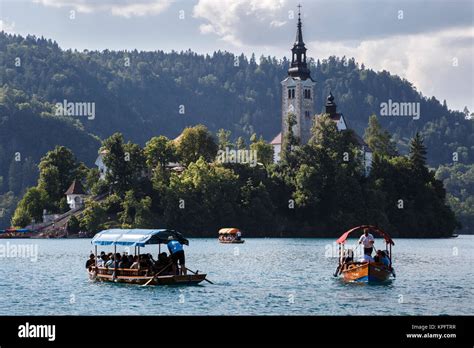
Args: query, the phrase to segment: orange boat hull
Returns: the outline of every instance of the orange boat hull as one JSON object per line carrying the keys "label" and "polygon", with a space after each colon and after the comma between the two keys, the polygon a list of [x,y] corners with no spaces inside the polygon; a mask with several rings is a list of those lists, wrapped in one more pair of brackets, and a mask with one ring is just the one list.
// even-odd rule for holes
{"label": "orange boat hull", "polygon": [[370,262],[372,263],[364,262],[366,263],[352,263],[344,266],[342,273],[344,280],[352,282],[380,282],[387,281],[392,273],[391,269],[381,263]]}

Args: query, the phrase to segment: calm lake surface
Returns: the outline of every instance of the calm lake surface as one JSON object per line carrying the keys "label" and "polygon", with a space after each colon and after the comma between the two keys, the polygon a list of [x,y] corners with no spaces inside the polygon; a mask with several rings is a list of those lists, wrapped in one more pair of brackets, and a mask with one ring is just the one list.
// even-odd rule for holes
{"label": "calm lake surface", "polygon": [[[0,315],[237,315],[474,315],[474,236],[460,236],[452,239],[398,239],[394,248],[394,265],[397,275],[396,279],[383,285],[348,284],[332,276],[337,264],[337,258],[325,257],[335,239],[247,239],[244,245],[220,245],[216,239],[190,239],[190,247],[185,247],[187,267],[205,272],[215,285],[204,282],[200,286],[184,287],[144,287],[132,285],[89,282],[84,264],[92,248],[89,239],[61,240],[34,240],[30,239],[2,240],[3,247],[21,244],[38,245],[38,257],[35,263],[26,258],[0,256]],[[149,246],[144,249],[156,256],[158,246]],[[376,246],[381,247],[381,240],[376,238]]]}

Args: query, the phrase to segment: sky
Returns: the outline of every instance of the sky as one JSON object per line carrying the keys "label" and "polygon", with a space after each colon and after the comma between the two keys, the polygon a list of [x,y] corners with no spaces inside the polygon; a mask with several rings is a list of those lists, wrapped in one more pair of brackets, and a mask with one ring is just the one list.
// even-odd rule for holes
{"label": "sky", "polygon": [[410,81],[423,95],[447,101],[449,108],[461,110],[466,106],[473,112],[474,105],[474,0],[358,0],[103,0],[0,0],[0,30],[21,35],[31,34],[55,40],[63,49],[116,50],[127,49],[177,51],[190,49],[199,53],[211,53],[218,50],[224,50],[238,54],[288,57],[295,38],[297,5],[301,4],[304,39],[307,45],[309,57],[323,60],[331,55],[353,57],[368,68],[378,71],[385,69]]}

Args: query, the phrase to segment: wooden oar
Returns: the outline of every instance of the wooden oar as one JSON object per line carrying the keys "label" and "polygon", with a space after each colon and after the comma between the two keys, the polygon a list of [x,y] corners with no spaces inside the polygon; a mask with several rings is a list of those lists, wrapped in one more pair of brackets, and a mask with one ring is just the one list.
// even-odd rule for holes
{"label": "wooden oar", "polygon": [[173,264],[172,262],[170,263],[159,272],[147,281],[148,282],[144,284],[141,286],[146,286],[160,274],[171,265]]}
{"label": "wooden oar", "polygon": [[[186,270],[187,270],[196,275],[197,274],[198,274],[197,272],[193,272],[193,271],[186,267],[185,266]],[[206,278],[203,279],[211,284],[215,284]]]}

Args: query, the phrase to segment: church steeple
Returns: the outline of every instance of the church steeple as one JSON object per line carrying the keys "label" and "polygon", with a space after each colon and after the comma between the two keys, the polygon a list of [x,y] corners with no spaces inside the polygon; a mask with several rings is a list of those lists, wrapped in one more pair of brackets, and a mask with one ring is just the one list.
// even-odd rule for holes
{"label": "church steeple", "polygon": [[301,15],[301,5],[298,5],[298,20],[297,29],[296,40],[292,49],[292,58],[290,67],[288,71],[288,75],[295,78],[299,78],[302,80],[311,79],[310,72],[307,66],[306,57],[306,50],[305,44],[303,40],[302,28]]}

